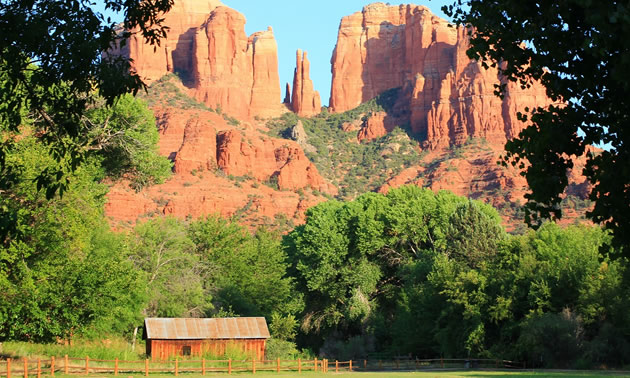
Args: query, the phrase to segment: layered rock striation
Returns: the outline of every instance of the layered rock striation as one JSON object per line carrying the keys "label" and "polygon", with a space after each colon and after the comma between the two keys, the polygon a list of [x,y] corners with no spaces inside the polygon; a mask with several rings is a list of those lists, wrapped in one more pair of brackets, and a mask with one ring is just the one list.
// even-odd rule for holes
{"label": "layered rock striation", "polygon": [[222,5],[219,0],[179,0],[174,3],[172,10],[164,16],[164,25],[170,28],[167,38],[163,39],[159,46],[148,45],[137,33],[133,35],[125,46],[116,52],[132,59],[132,67],[148,84],[170,73],[177,73],[187,86],[191,95],[211,108],[218,108],[237,118],[244,118],[258,115],[266,117],[278,114],[281,110],[281,90],[278,72],[277,45],[271,28],[265,31],[255,33],[248,37],[244,30],[246,19],[241,13]]}
{"label": "layered rock striation", "polygon": [[401,88],[400,113],[395,116],[408,119],[413,132],[426,137],[426,146],[432,149],[463,143],[469,138],[485,138],[493,143],[502,144],[519,133],[525,125],[516,118],[517,111],[550,103],[541,84],[533,82],[529,89],[522,89],[518,84],[508,83],[505,98],[501,99],[494,95],[495,84],[505,83],[496,68],[486,70],[478,63],[469,59],[465,53],[469,46],[469,39],[466,29],[454,27],[444,20],[434,15],[424,6],[410,5],[390,6],[383,3],[375,3],[364,7],[362,11],[343,18],[340,25],[337,44],[331,61],[333,77],[330,101],[332,111],[341,112],[351,109],[391,88]]}
{"label": "layered rock striation", "polygon": [[273,138],[250,129],[232,126],[221,116],[213,112],[191,109],[187,110],[164,107],[154,108],[160,131],[160,153],[174,161],[174,175],[163,184],[151,186],[139,192],[130,189],[125,182],[116,183],[110,190],[105,210],[107,215],[115,222],[132,223],[140,219],[157,215],[171,215],[183,218],[191,217],[195,218],[216,213],[227,217],[238,216],[245,222],[251,224],[280,216],[301,221],[307,208],[325,199],[320,195],[312,194],[318,192],[336,195],[338,189],[321,177],[317,169],[306,157],[301,147],[294,141]]}

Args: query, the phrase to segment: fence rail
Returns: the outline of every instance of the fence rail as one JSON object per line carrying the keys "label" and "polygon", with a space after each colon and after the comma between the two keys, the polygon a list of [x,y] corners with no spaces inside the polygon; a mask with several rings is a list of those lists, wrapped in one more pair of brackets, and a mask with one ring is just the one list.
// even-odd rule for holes
{"label": "fence rail", "polygon": [[326,359],[298,360],[231,360],[190,360],[154,361],[147,359],[138,361],[91,359],[87,356],[83,358],[71,358],[67,356],[57,359],[53,356],[48,359],[13,359],[9,358],[4,361],[4,367],[0,362],[0,377],[13,378],[35,376],[39,378],[43,375],[54,377],[55,373],[86,375],[97,373],[110,373],[116,376],[120,373],[139,373],[147,376],[151,373],[166,373],[170,372],[177,376],[181,373],[200,373],[204,375],[208,372],[221,372],[229,374],[233,372],[250,372],[254,374],[258,371],[294,371],[300,373],[304,371],[326,372],[357,371],[417,370],[467,368],[524,369],[526,364],[514,361],[483,359],[428,359],[396,358],[392,360],[366,360],[333,361]]}

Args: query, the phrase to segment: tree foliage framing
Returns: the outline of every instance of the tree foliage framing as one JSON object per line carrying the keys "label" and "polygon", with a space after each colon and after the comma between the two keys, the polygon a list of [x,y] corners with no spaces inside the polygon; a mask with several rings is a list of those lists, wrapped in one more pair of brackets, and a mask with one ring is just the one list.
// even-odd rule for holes
{"label": "tree foliage framing", "polygon": [[[590,197],[596,204],[588,214],[592,220],[603,224],[613,231],[617,244],[628,246],[630,242],[630,132],[628,126],[630,114],[630,81],[626,75],[630,70],[630,39],[623,37],[630,35],[630,1],[608,1],[574,0],[525,2],[512,0],[483,1],[479,0],[458,0],[455,4],[442,8],[459,25],[471,26],[471,47],[468,51],[468,57],[481,61],[484,66],[496,66],[505,77],[526,87],[534,80],[539,80],[546,88],[547,94],[554,103],[546,108],[524,109],[520,119],[531,121],[531,125],[521,132],[519,137],[507,143],[503,164],[510,163],[521,168],[532,191],[527,195],[526,214],[529,224],[539,225],[544,218],[561,217],[560,203],[562,194],[568,183],[567,170],[573,167],[573,159],[585,155],[587,162],[583,173],[592,185]],[[608,146],[604,151],[594,152],[593,145]],[[498,95],[505,88],[498,88]]]}
{"label": "tree foliage framing", "polygon": [[56,1],[50,0],[1,0],[0,7],[0,130],[3,134],[0,144],[0,188],[10,187],[12,172],[6,171],[5,156],[13,144],[13,136],[19,133],[19,127],[28,119],[37,126],[39,139],[51,147],[50,152],[60,164],[41,173],[37,178],[38,188],[45,188],[49,198],[67,187],[68,171],[74,171],[85,158],[84,147],[89,141],[83,116],[96,97],[103,97],[109,106],[123,93],[136,93],[145,86],[137,74],[130,69],[129,61],[123,57],[108,56],[102,53],[115,44],[124,44],[133,33],[140,33],[147,43],[156,44],[166,35],[167,28],[161,24],[163,14],[171,8],[173,0],[136,1],[132,0],[105,0],[105,9],[124,13],[123,32],[108,18],[93,9],[93,3],[86,0]]}

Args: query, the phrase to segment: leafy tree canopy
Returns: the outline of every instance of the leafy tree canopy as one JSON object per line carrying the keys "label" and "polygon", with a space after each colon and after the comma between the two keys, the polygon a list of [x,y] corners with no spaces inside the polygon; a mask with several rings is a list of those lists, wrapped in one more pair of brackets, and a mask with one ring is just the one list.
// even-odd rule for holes
{"label": "leafy tree canopy", "polygon": [[85,121],[89,128],[87,137],[90,141],[89,150],[94,151],[103,158],[103,165],[106,169],[107,175],[115,179],[123,176],[129,179],[132,187],[138,190],[147,185],[161,183],[171,174],[171,161],[159,155],[157,145],[159,136],[154,115],[144,102],[144,101],[127,94],[117,99],[112,106],[97,106],[89,109]]}
{"label": "leafy tree canopy", "polygon": [[44,146],[31,135],[23,135],[6,159],[6,164],[19,173],[19,179],[14,182],[13,190],[0,196],[0,208],[9,216],[1,219],[11,223],[14,232],[0,244],[0,340],[52,341],[56,338],[89,333],[125,333],[140,321],[140,311],[145,301],[140,275],[126,259],[124,238],[110,231],[103,213],[105,186],[96,182],[104,175],[98,158],[92,157],[73,173],[69,174],[72,180],[64,197],[47,200],[44,194],[36,189],[34,179],[41,170],[56,163]]}
{"label": "leafy tree canopy", "polygon": [[301,327],[306,331],[319,334],[333,330],[350,334],[361,333],[370,321],[384,313],[391,313],[402,285],[402,275],[407,266],[414,261],[424,261],[437,254],[452,256],[463,265],[476,266],[493,254],[497,243],[505,234],[499,225],[497,212],[487,205],[466,199],[445,191],[437,193],[411,185],[393,189],[386,195],[367,193],[350,202],[328,201],[307,210],[307,223],[297,227],[285,237],[284,244],[292,264],[290,273],[296,277],[299,289],[305,293],[306,308]]}
{"label": "leafy tree canopy", "polygon": [[[526,207],[528,220],[535,225],[541,218],[562,216],[559,206],[562,194],[567,185],[567,169],[572,168],[575,157],[586,156],[587,161],[584,173],[592,185],[590,197],[596,204],[588,216],[613,230],[615,239],[621,245],[630,245],[630,132],[628,126],[630,114],[630,81],[627,74],[630,70],[630,39],[623,37],[630,35],[630,3],[626,1],[591,1],[579,0],[526,2],[511,0],[486,1],[478,0],[457,0],[455,4],[444,9],[458,24],[473,25],[469,57],[480,60],[484,65],[496,66],[505,77],[526,87],[534,80],[540,80],[554,104],[546,108],[523,109],[522,117],[532,123],[517,138],[507,143],[505,161],[521,167],[531,189]],[[592,145],[607,145],[606,151],[593,152]]]}
{"label": "leafy tree canopy", "polygon": [[[5,162],[7,151],[13,147],[13,139],[7,135],[19,133],[19,128],[27,120],[37,127],[39,140],[51,146],[50,152],[58,163],[37,175],[38,187],[45,187],[49,198],[59,190],[68,186],[67,173],[74,170],[85,158],[87,126],[84,117],[89,106],[99,96],[110,106],[122,94],[136,92],[145,86],[139,78],[130,68],[129,62],[123,57],[111,57],[101,54],[115,44],[124,44],[132,32],[118,30],[113,22],[94,10],[92,2],[84,0],[59,1],[49,0],[1,0],[0,6],[0,127],[3,137],[0,143],[0,188],[8,187],[16,173],[8,171]],[[162,15],[172,7],[172,0],[143,1],[119,0],[106,0],[105,9],[124,13],[124,30],[136,30],[148,43],[156,44],[166,33],[166,28],[161,25]]]}

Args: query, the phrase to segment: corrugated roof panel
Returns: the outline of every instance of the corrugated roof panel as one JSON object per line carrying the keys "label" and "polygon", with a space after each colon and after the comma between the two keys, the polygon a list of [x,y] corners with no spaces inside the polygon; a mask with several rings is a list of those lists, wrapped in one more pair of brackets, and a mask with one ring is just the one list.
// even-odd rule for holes
{"label": "corrugated roof panel", "polygon": [[226,319],[224,318],[219,318],[214,321],[214,326],[215,332],[213,333],[213,337],[216,338],[224,338],[226,334],[227,334],[225,330],[226,326]]}
{"label": "corrugated roof panel", "polygon": [[193,318],[186,318],[188,319],[184,319],[185,328],[187,333],[186,334],[191,336],[192,337],[201,335],[201,331],[199,325],[200,322],[197,321]]}
{"label": "corrugated roof panel", "polygon": [[197,318],[149,318],[145,319],[145,325],[147,338],[152,339],[249,339],[253,338],[257,339],[270,337],[265,319],[261,317],[255,318],[247,318],[207,318],[203,319]]}
{"label": "corrugated roof panel", "polygon": [[189,337],[193,337],[195,335],[190,335],[188,332],[186,325],[186,319],[170,319],[173,324],[172,328],[175,332],[175,337],[176,339],[180,339],[188,335]]}
{"label": "corrugated roof panel", "polygon": [[219,338],[220,333],[219,332],[219,322],[215,320],[211,319],[206,319],[206,325],[205,334],[210,338]]}
{"label": "corrugated roof panel", "polygon": [[221,334],[222,338],[240,338],[242,334],[247,334],[245,333],[240,332],[238,319],[233,318],[229,318],[231,319],[224,319],[224,327]]}
{"label": "corrugated roof panel", "polygon": [[256,338],[260,333],[258,329],[256,320],[253,318],[246,318],[246,320],[244,321],[247,325],[249,333],[247,334],[254,335],[255,335]]}
{"label": "corrugated roof panel", "polygon": [[263,338],[269,338],[270,336],[265,319],[261,317],[257,318],[256,319],[260,337]]}

